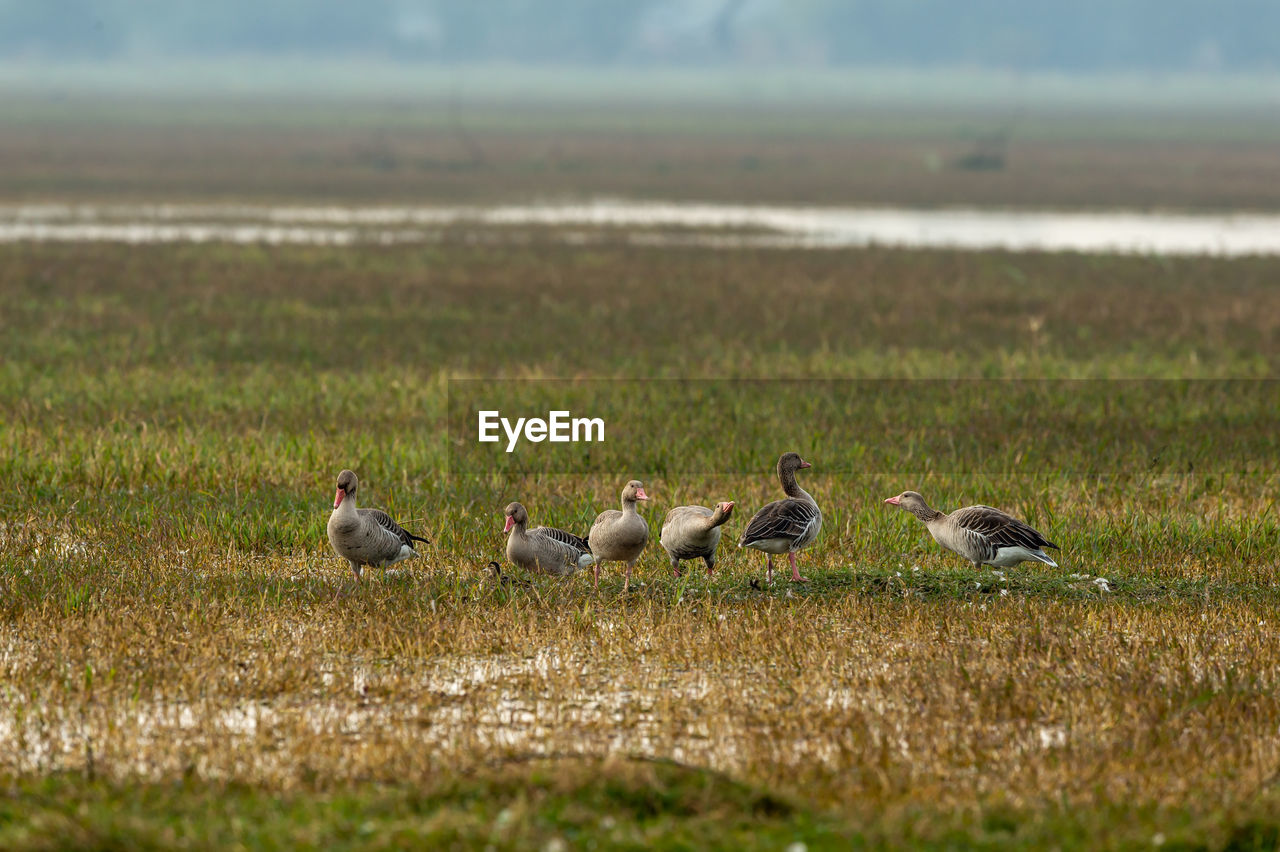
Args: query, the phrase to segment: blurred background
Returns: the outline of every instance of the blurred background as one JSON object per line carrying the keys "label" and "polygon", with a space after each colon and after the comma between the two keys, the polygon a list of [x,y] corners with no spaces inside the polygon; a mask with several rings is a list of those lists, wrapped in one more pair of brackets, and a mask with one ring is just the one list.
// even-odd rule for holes
{"label": "blurred background", "polygon": [[803,203],[1273,209],[1280,200],[1280,55],[1280,7],[1273,3],[1139,0],[1043,4],[925,0],[602,0],[374,0],[358,4],[324,0],[165,2],[113,0],[2,1],[0,7],[0,191],[11,200],[110,198],[264,198],[468,201],[599,196]]}
{"label": "blurred background", "polygon": [[331,0],[280,0],[272,3],[232,0],[216,4],[154,0],[51,0],[40,4],[9,0],[0,5],[0,44],[11,61],[54,67],[67,62],[135,64],[279,58],[320,62],[355,59],[407,64],[517,64],[537,67],[632,68],[840,68],[990,69],[1013,72],[1268,73],[1277,69],[1275,32],[1280,31],[1280,9],[1274,3],[1252,0],[1224,4],[1203,0],[1127,0],[1121,2],[1025,3],[983,0],[960,4],[936,0],[498,0],[478,4],[461,0],[372,0],[357,4]]}

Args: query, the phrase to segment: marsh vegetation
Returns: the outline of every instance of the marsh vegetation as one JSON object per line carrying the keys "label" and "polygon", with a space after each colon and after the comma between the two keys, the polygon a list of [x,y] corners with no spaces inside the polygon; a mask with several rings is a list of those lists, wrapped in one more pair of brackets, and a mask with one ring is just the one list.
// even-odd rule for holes
{"label": "marsh vegetation", "polygon": [[[258,845],[532,847],[546,844],[747,848],[881,846],[1250,847],[1276,838],[1280,551],[1274,378],[1280,365],[1276,260],[946,252],[650,249],[604,241],[577,248],[552,238],[489,246],[449,236],[430,246],[10,245],[0,247],[0,775],[0,847]],[[585,461],[487,472],[450,448],[452,388],[487,378],[617,380],[646,394],[628,439]],[[502,507],[520,499],[540,522],[582,532],[632,476],[644,480],[653,539],[626,594],[619,570],[565,579],[519,574],[503,585],[485,567],[504,552]],[[936,547],[918,522],[880,501],[911,486],[947,508],[981,501],[1018,513],[1062,545],[1061,567],[979,572]],[[779,494],[772,467],[781,449],[798,449],[815,464],[804,484],[825,511],[822,538],[800,558],[809,584],[756,588],[762,561],[729,545],[753,510]],[[362,505],[381,505],[434,541],[423,559],[367,573],[362,590],[344,595],[350,572],[325,541],[335,474],[346,466],[360,473]],[[698,570],[673,580],[655,534],[667,507],[736,499],[713,580]],[[1110,431],[1097,414],[1118,403],[1123,378],[1151,417]],[[705,405],[666,393],[652,378],[700,380]],[[762,407],[751,418],[733,407],[733,378]],[[945,392],[956,379],[979,380],[959,400]],[[1114,452],[1090,453],[1093,429]]]}

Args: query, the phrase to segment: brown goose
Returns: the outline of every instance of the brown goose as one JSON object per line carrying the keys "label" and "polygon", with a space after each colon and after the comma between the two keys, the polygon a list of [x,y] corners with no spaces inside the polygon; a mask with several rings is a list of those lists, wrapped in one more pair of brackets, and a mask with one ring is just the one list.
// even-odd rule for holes
{"label": "brown goose", "polygon": [[636,502],[649,500],[640,481],[631,479],[621,493],[622,510],[607,510],[599,514],[590,530],[588,538],[595,560],[593,567],[593,584],[598,589],[599,567],[603,561],[626,561],[624,592],[628,590],[631,570],[648,543],[648,527],[646,521],[637,513]]}
{"label": "brown goose", "polygon": [[750,547],[767,553],[767,582],[772,583],[774,554],[788,553],[793,582],[808,582],[799,574],[796,563],[796,553],[812,544],[816,539],[822,526],[822,514],[814,498],[796,484],[795,474],[797,470],[812,467],[794,451],[781,455],[777,464],[777,474],[787,498],[765,505],[752,518],[739,542],[739,547]]}
{"label": "brown goose", "polygon": [[1032,527],[1000,510],[984,505],[976,505],[958,509],[949,514],[932,509],[918,492],[905,491],[899,496],[888,498],[884,502],[910,512],[923,522],[936,542],[943,547],[974,563],[975,568],[985,564],[997,567],[1010,567],[1026,561],[1035,561],[1057,568],[1057,563],[1045,553],[1044,548],[1061,549]]}
{"label": "brown goose", "polygon": [[518,502],[512,502],[506,507],[504,532],[509,533],[506,550],[507,557],[510,562],[526,570],[538,571],[554,575],[569,575],[593,563],[593,559],[590,548],[585,540],[563,530],[541,526],[527,530],[529,518],[526,508]]}
{"label": "brown goose", "polygon": [[362,566],[385,567],[403,560],[419,556],[412,542],[430,543],[428,539],[417,536],[400,527],[386,512],[378,509],[358,508],[356,502],[358,479],[352,470],[344,470],[338,475],[334,506],[327,525],[328,538],[335,552],[349,561],[357,583],[361,580]]}
{"label": "brown goose", "polygon": [[680,561],[700,558],[704,560],[709,578],[714,574],[716,551],[722,532],[721,527],[730,517],[735,505],[733,501],[719,502],[714,510],[700,506],[682,506],[671,509],[666,515],[660,536],[660,544],[668,552],[674,576],[681,576]]}

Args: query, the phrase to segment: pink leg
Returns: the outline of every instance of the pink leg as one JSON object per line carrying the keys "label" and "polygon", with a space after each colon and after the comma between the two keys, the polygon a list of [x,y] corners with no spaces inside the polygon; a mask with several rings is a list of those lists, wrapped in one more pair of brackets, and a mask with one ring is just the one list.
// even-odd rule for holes
{"label": "pink leg", "polygon": [[634,562],[628,562],[625,570],[624,589],[624,593],[629,591],[629,585],[633,563]]}
{"label": "pink leg", "polygon": [[792,582],[808,582],[807,578],[800,576],[797,568],[795,552],[790,552],[789,557],[790,565],[792,573]]}
{"label": "pink leg", "polygon": [[593,564],[593,588],[598,590],[599,570],[599,562],[595,561]]}
{"label": "pink leg", "polygon": [[767,568],[766,583],[770,585],[772,584],[773,570],[774,570],[772,554],[767,554]]}

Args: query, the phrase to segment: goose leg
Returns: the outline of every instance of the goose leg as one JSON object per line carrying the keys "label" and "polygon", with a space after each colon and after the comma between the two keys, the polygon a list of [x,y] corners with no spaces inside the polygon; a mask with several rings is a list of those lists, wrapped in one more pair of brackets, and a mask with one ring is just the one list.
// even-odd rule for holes
{"label": "goose leg", "polygon": [[634,562],[627,562],[625,571],[624,588],[624,593],[629,591],[629,585],[632,569]]}
{"label": "goose leg", "polygon": [[789,560],[792,573],[792,582],[808,582],[807,578],[801,576],[798,571],[795,552],[789,552]]}
{"label": "goose leg", "polygon": [[767,554],[767,564],[766,585],[772,585],[773,572],[774,568],[772,554]]}
{"label": "goose leg", "polygon": [[598,590],[599,573],[600,569],[598,560],[594,561],[592,566],[593,574],[593,589]]}

